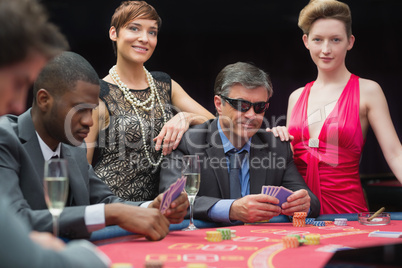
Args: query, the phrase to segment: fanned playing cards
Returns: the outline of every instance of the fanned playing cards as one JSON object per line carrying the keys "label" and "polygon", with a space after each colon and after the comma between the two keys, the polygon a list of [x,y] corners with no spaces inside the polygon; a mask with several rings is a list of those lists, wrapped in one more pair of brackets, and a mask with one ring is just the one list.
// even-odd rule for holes
{"label": "fanned playing cards", "polygon": [[171,184],[169,188],[163,193],[162,200],[160,207],[160,210],[163,215],[169,207],[172,201],[176,199],[184,189],[186,181],[186,179],[183,175],[182,177],[178,179],[175,183]]}
{"label": "fanned playing cards", "polygon": [[277,198],[279,200],[279,204],[276,205],[280,206],[285,202],[287,201],[287,197],[289,197],[294,192],[282,186],[265,186],[265,184],[262,188],[262,194],[266,194]]}

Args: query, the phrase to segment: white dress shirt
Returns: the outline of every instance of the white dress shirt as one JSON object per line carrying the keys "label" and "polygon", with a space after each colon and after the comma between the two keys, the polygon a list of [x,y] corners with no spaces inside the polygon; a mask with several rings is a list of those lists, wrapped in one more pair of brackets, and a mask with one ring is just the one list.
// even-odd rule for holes
{"label": "white dress shirt", "polygon": [[[105,227],[105,212],[104,205],[106,205],[102,203],[100,204],[90,205],[85,207],[85,215],[84,219],[88,232],[92,232],[101,229]],[[37,132],[36,132],[44,159],[46,161],[50,160],[52,157],[57,156],[61,158],[61,143],[59,143],[55,151],[51,150],[49,146],[43,141]]]}

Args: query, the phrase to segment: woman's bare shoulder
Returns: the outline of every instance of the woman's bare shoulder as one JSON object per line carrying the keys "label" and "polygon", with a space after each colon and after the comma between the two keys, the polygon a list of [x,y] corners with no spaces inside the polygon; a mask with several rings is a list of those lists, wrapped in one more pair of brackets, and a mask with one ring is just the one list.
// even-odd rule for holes
{"label": "woman's bare shoulder", "polygon": [[370,95],[374,93],[382,93],[382,89],[380,85],[375,81],[368,79],[363,78],[359,78],[360,90],[361,94],[366,95]]}
{"label": "woman's bare shoulder", "polygon": [[297,100],[300,96],[304,89],[304,87],[301,87],[297,89],[292,92],[289,97],[289,102],[292,102],[297,101]]}

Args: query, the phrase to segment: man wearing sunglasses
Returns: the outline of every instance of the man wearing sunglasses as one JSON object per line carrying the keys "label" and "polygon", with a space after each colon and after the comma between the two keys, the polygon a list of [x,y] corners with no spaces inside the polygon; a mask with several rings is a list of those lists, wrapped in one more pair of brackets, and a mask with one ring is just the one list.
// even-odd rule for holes
{"label": "man wearing sunglasses", "polygon": [[[218,114],[217,118],[191,128],[186,132],[178,147],[172,154],[165,158],[161,166],[160,191],[164,191],[181,176],[181,159],[183,155],[199,155],[201,168],[201,185],[194,204],[194,218],[228,224],[240,222],[248,223],[267,220],[280,214],[292,216],[294,212],[307,212],[309,217],[315,217],[319,215],[320,205],[318,199],[309,189],[295,167],[289,142],[282,142],[272,134],[261,128],[264,118],[264,114],[269,105],[268,101],[273,94],[271,81],[267,73],[253,65],[248,63],[239,62],[225,67],[217,76],[214,89],[214,103]],[[278,206],[279,199],[261,193],[263,185],[285,187],[293,192],[282,206]]]}

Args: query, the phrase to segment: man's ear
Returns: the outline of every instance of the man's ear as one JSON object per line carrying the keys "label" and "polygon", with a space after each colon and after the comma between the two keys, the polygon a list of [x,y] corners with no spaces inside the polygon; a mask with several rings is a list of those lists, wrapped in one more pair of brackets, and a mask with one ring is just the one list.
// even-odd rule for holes
{"label": "man's ear", "polygon": [[221,97],[217,95],[215,95],[214,98],[214,102],[217,113],[220,115],[222,114],[222,105],[223,105]]}
{"label": "man's ear", "polygon": [[36,103],[40,110],[44,112],[45,112],[50,109],[53,103],[54,99],[46,89],[41,89],[37,92],[36,97]]}

